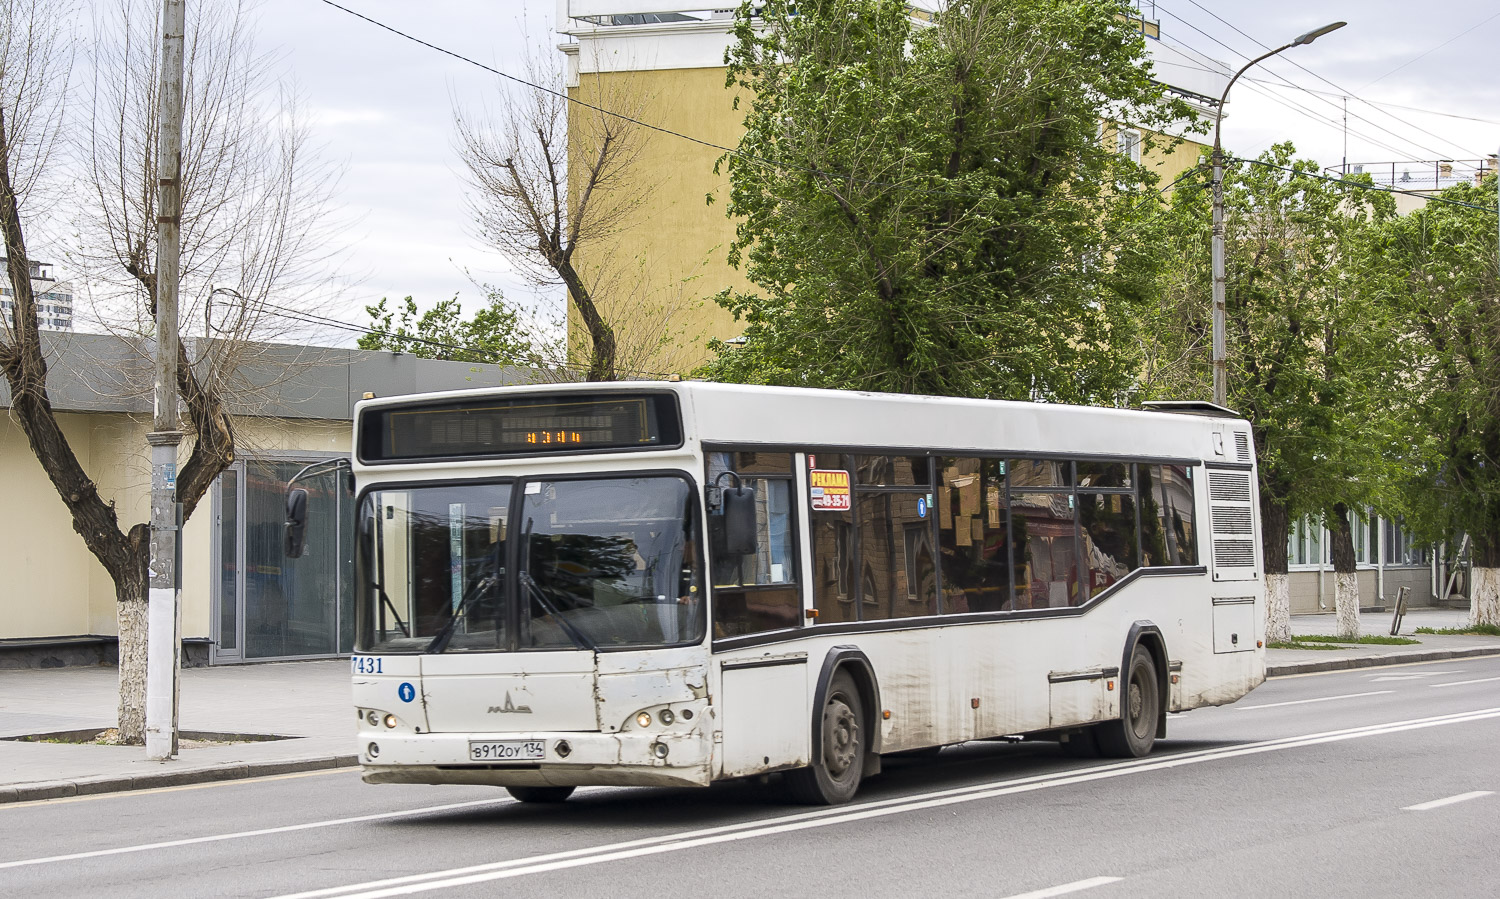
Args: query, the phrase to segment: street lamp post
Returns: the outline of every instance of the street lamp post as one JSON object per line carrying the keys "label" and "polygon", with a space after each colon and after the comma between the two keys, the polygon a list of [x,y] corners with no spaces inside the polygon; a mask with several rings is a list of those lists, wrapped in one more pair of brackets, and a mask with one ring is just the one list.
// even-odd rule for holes
{"label": "street lamp post", "polygon": [[1253,59],[1238,70],[1226,85],[1216,112],[1212,158],[1212,343],[1214,404],[1227,406],[1227,379],[1225,307],[1225,258],[1223,212],[1223,155],[1221,145],[1221,128],[1223,107],[1230,89],[1245,72],[1260,62],[1290,48],[1311,43],[1319,37],[1345,26],[1346,22],[1338,21],[1301,35],[1292,41]]}

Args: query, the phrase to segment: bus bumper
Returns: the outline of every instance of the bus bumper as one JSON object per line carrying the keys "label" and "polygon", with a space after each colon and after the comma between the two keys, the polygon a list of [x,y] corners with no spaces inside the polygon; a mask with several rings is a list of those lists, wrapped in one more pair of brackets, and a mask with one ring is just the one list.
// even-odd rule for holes
{"label": "bus bumper", "polygon": [[[708,786],[711,780],[711,743],[700,733],[564,733],[444,734],[387,734],[362,736],[358,754],[366,783],[467,784],[507,786],[574,786],[607,785]],[[545,757],[539,761],[475,762],[470,759],[469,741],[543,741]]]}

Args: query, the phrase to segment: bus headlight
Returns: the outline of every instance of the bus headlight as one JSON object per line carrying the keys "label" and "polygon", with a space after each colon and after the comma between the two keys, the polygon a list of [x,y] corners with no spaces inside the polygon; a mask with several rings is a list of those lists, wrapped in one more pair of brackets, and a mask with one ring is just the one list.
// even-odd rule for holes
{"label": "bus headlight", "polygon": [[669,753],[669,747],[663,743],[658,742],[653,745],[653,752],[656,757],[663,760],[666,759]]}
{"label": "bus headlight", "polygon": [[379,713],[373,710],[371,710],[366,713],[365,718],[367,722],[370,726],[374,727],[379,725]]}
{"label": "bus headlight", "polygon": [[670,726],[674,722],[675,718],[674,713],[669,709],[662,709],[659,713],[658,718],[662,725]]}
{"label": "bus headlight", "polygon": [[384,718],[384,723],[387,728],[393,728],[397,726],[397,718],[392,714],[387,714]]}
{"label": "bus headlight", "polygon": [[638,713],[635,719],[637,726],[644,729],[649,727],[652,722],[652,718],[649,712],[643,711]]}

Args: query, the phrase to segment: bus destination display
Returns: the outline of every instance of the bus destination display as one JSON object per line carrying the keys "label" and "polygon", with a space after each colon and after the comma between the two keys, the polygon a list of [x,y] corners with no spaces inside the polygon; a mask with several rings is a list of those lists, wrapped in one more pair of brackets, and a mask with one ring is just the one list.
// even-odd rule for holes
{"label": "bus destination display", "polygon": [[681,443],[675,399],[669,394],[618,396],[531,396],[418,407],[399,407],[366,411],[361,420],[361,458],[366,461],[500,456],[667,447]]}

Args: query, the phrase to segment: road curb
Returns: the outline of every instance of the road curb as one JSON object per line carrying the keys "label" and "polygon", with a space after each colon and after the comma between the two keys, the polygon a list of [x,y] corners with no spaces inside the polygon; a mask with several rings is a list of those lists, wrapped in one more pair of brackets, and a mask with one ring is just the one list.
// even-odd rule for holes
{"label": "road curb", "polygon": [[0,785],[0,804],[23,802],[159,788],[355,766],[359,763],[356,755],[339,755],[300,759],[238,763],[227,765],[161,772]]}
{"label": "road curb", "polygon": [[1267,666],[1266,673],[1267,678],[1301,674],[1446,660],[1500,655],[1500,647],[1489,646],[1466,649],[1415,651],[1368,656],[1310,660]]}

